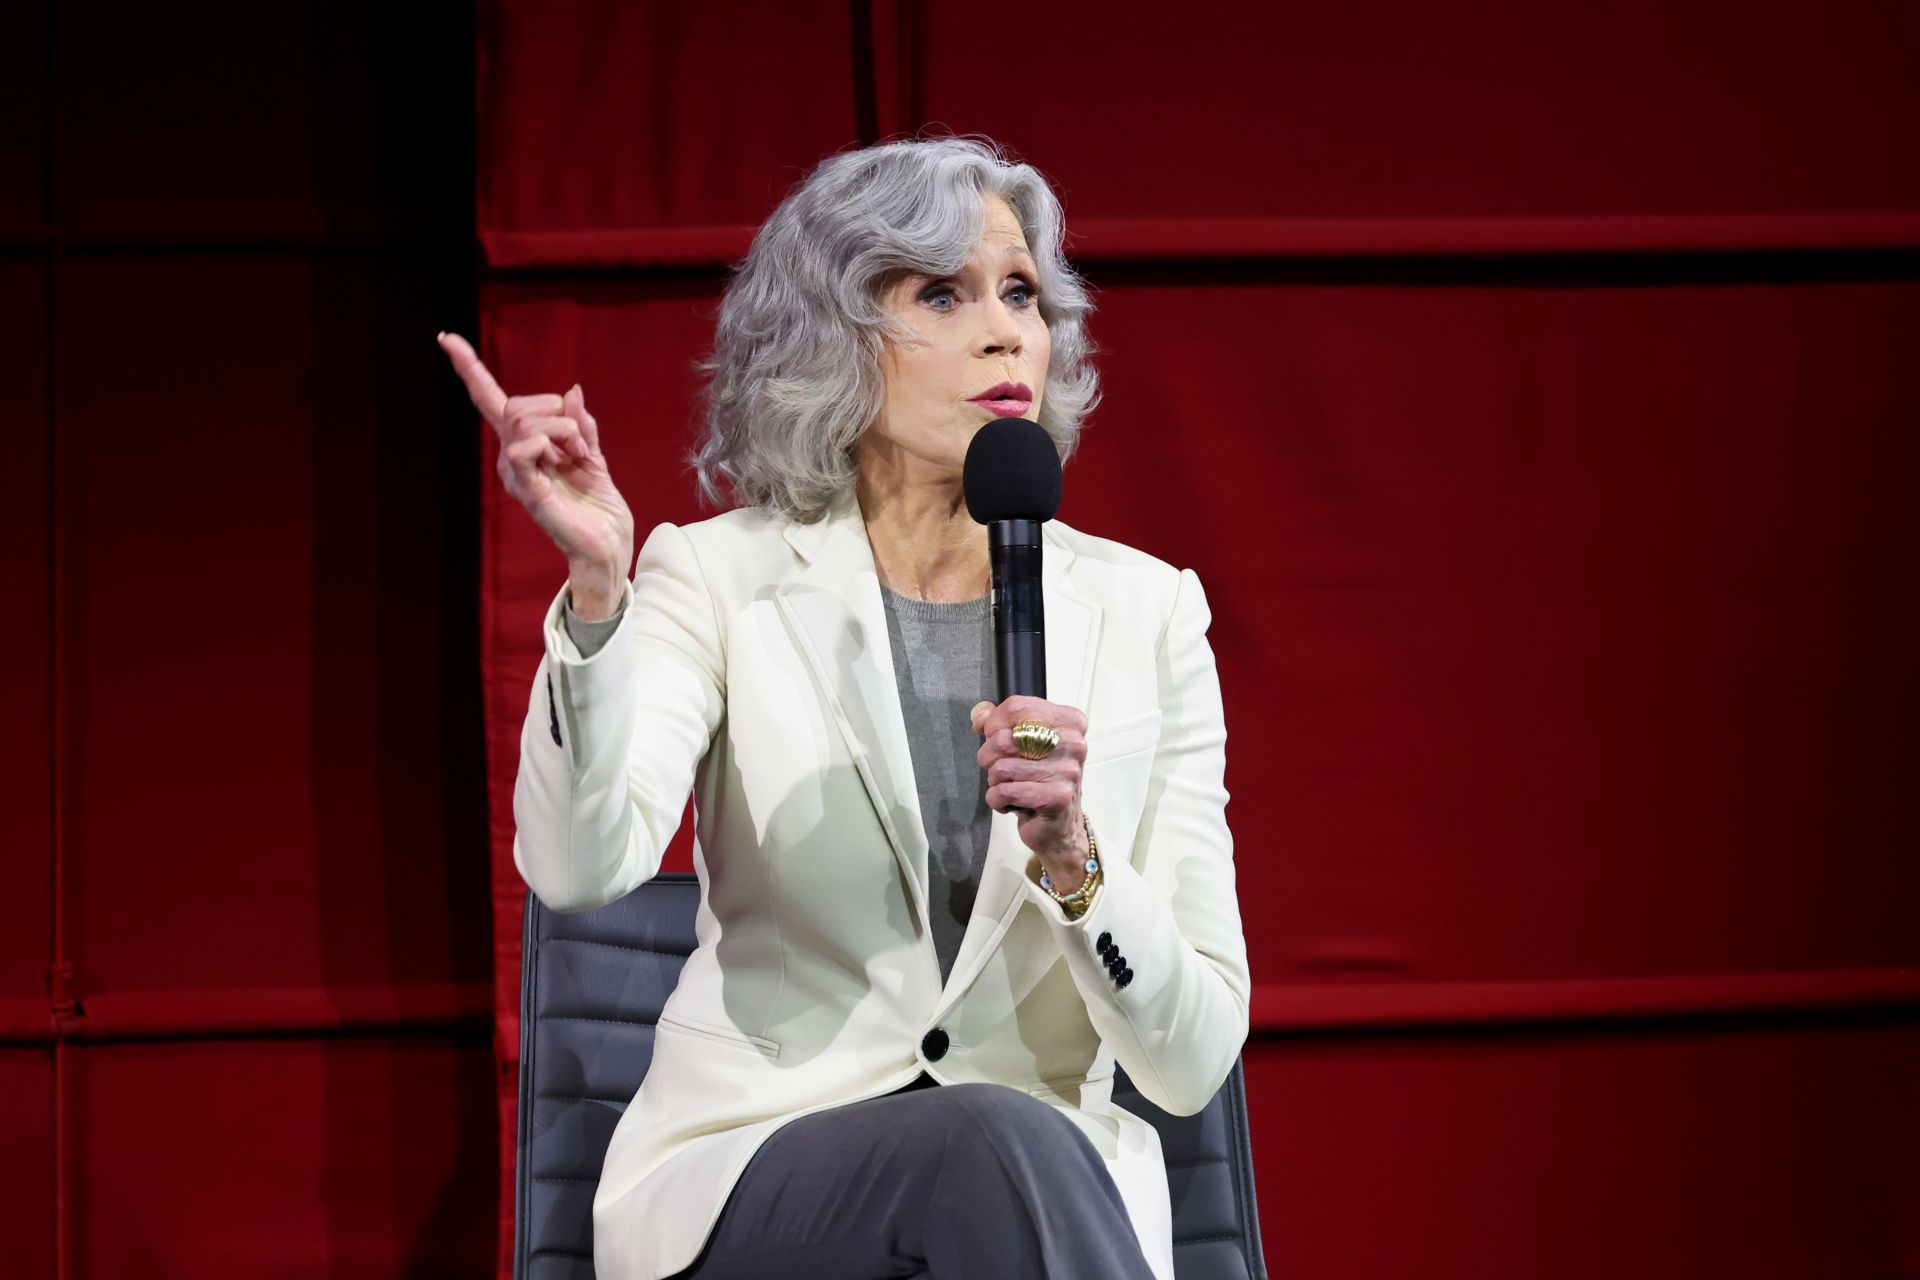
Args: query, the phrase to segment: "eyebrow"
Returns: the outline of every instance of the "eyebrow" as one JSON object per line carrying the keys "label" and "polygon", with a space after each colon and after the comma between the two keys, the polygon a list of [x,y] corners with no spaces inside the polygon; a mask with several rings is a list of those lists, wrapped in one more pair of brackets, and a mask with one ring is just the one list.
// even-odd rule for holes
{"label": "eyebrow", "polygon": [[[1033,258],[1030,249],[1020,245],[1010,244],[1005,246],[1004,257],[1026,257],[1037,266],[1037,259]],[[934,281],[954,279],[960,274],[958,271],[942,275],[921,271],[913,271],[912,277],[927,281]]]}

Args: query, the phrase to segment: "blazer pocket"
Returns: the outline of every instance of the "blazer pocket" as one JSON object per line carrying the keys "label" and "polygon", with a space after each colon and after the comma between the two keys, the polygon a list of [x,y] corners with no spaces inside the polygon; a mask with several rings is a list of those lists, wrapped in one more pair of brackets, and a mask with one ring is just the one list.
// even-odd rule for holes
{"label": "blazer pocket", "polygon": [[781,1047],[778,1042],[762,1037],[750,1035],[730,1026],[722,1026],[690,1020],[683,1016],[663,1010],[657,1017],[658,1024],[692,1035],[718,1042],[739,1049],[751,1051],[771,1057],[778,1057]]}
{"label": "blazer pocket", "polygon": [[1153,709],[1145,714],[1112,725],[1096,724],[1086,738],[1088,766],[1124,757],[1156,746],[1162,717],[1160,709]]}

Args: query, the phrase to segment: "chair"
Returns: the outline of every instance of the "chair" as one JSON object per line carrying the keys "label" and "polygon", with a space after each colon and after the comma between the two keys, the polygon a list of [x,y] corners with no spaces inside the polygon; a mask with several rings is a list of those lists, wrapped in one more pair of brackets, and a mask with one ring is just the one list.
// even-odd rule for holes
{"label": "chair", "polygon": [[[598,1176],[613,1129],[650,1064],[655,1020],[695,944],[694,921],[700,888],[692,873],[662,873],[617,902],[581,913],[553,913],[528,892],[524,917],[514,1273],[517,1280],[589,1280],[593,1276],[591,1207]],[[1266,1280],[1258,1229],[1241,1064],[1237,1064],[1207,1108],[1192,1117],[1173,1117],[1142,1099],[1122,1072],[1116,1074],[1114,1097],[1158,1129],[1169,1171],[1177,1280]]]}

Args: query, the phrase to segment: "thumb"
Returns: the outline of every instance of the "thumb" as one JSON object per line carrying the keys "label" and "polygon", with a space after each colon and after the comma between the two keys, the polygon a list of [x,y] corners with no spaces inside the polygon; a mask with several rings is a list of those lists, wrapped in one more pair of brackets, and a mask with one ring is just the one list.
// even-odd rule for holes
{"label": "thumb", "polygon": [[970,717],[973,728],[976,733],[981,733],[984,721],[994,708],[994,704],[986,701],[979,701],[970,709]]}

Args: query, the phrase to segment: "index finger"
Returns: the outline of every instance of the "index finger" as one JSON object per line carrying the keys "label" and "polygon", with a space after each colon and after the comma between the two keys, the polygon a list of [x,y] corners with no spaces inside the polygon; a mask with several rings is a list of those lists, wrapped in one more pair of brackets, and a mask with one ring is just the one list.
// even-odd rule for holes
{"label": "index finger", "polygon": [[1085,733],[1085,716],[1075,708],[1030,695],[1012,695],[983,716],[978,730],[985,737],[1028,718],[1059,728]]}
{"label": "index finger", "polygon": [[471,401],[497,430],[503,426],[507,396],[468,342],[458,334],[448,332],[439,335],[439,344],[448,355],[456,372],[466,385]]}

